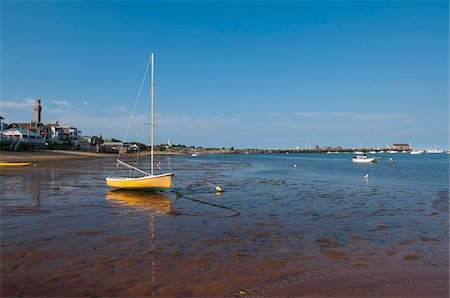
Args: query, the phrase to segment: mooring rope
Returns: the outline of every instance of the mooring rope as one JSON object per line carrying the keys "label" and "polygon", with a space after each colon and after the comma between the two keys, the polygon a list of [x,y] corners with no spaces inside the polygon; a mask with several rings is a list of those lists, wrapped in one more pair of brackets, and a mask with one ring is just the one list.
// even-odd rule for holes
{"label": "mooring rope", "polygon": [[[233,212],[234,213],[230,215],[220,216],[211,216],[206,214],[198,213],[183,213],[173,212],[170,214],[177,216],[196,216],[200,217],[201,216],[209,218],[229,218],[236,217],[240,215],[240,212],[230,207],[205,201],[187,196],[177,189],[174,189],[170,192],[175,193],[176,197],[176,200],[182,198],[195,202],[206,205],[223,209],[228,210]],[[212,192],[208,191],[205,191],[201,192],[195,191],[188,189],[192,192],[190,193],[201,194],[206,194],[206,193],[210,194]]]}

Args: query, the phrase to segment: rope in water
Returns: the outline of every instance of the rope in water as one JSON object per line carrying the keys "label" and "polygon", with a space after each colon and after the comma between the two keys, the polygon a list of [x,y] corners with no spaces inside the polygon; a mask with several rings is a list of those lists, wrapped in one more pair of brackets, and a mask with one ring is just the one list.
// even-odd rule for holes
{"label": "rope in water", "polygon": [[[236,217],[240,215],[240,212],[230,207],[205,201],[187,196],[181,192],[177,189],[171,190],[171,192],[176,194],[176,200],[182,198],[195,202],[206,205],[223,209],[228,210],[234,212],[230,215],[220,216],[212,216],[200,213],[184,213],[172,212],[173,215],[178,216],[201,216],[209,218],[229,218]],[[207,193],[211,193],[209,192],[197,192],[199,191],[194,192],[191,190],[192,193],[198,194]]]}

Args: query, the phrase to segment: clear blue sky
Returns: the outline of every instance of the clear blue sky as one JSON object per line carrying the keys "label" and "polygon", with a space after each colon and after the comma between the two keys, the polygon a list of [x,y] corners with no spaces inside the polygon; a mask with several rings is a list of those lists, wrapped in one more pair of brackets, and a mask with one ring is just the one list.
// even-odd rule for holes
{"label": "clear blue sky", "polygon": [[[449,1],[309,1],[272,2],[242,1],[227,2],[209,1],[192,2],[188,1],[70,1],[1,1],[1,68],[2,72],[1,113],[6,122],[30,121],[33,117],[32,98],[39,97],[43,102],[43,123],[54,122],[78,127],[86,135],[123,138],[124,134],[150,51],[156,54],[156,84],[157,142],[163,143],[170,139],[174,144],[246,148],[286,148],[305,147],[307,143],[348,147],[384,146],[391,142],[412,143],[413,147],[427,148],[433,146],[448,148],[449,128],[448,116],[449,112]],[[141,125],[145,120],[146,102],[141,101],[128,138],[148,142],[149,138],[141,135]],[[144,94],[148,98],[147,83]]]}

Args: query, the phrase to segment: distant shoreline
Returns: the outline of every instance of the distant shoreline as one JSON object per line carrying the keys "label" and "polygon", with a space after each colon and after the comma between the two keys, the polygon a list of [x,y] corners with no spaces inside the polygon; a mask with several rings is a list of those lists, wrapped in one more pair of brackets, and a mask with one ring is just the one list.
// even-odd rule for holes
{"label": "distant shoreline", "polygon": [[[27,162],[43,161],[64,160],[76,159],[93,158],[117,157],[119,153],[91,152],[82,151],[60,150],[45,150],[43,151],[0,151],[0,161]],[[194,153],[201,155],[226,154],[303,154],[307,153],[311,154],[318,153],[339,153],[343,154],[348,153],[355,153],[350,150],[335,151],[331,152],[329,151],[303,150],[299,151],[293,150],[229,150],[227,149],[223,150],[217,149],[219,150],[199,150],[195,152],[184,152],[162,151],[154,151],[155,156],[188,156]],[[144,151],[140,153],[129,153],[123,155],[125,156],[149,156],[151,151]]]}

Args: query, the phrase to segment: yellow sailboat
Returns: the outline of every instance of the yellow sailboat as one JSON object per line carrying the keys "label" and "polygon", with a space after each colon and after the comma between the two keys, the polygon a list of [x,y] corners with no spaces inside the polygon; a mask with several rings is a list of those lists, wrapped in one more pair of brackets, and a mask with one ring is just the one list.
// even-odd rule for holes
{"label": "yellow sailboat", "polygon": [[121,165],[144,175],[143,177],[109,177],[105,179],[108,186],[119,189],[153,191],[162,191],[171,188],[174,173],[169,173],[154,175],[154,168],[153,164],[154,158],[154,53],[151,53],[151,148],[150,163],[151,169],[150,173],[146,172],[131,165],[117,158],[117,165]]}
{"label": "yellow sailboat", "polygon": [[9,161],[1,162],[0,160],[0,166],[3,167],[11,167],[24,166],[28,166],[32,164],[31,162],[7,162]]}
{"label": "yellow sailboat", "polygon": [[105,178],[107,185],[114,188],[132,190],[158,191],[162,191],[171,188],[174,173],[167,173],[167,174],[157,175],[147,175],[142,177],[134,178],[125,177],[121,178]]}

